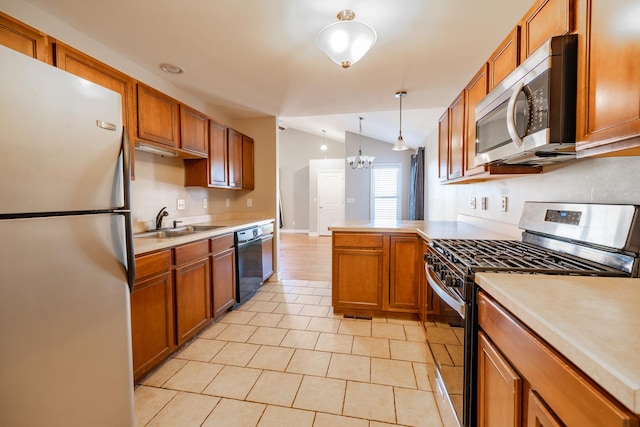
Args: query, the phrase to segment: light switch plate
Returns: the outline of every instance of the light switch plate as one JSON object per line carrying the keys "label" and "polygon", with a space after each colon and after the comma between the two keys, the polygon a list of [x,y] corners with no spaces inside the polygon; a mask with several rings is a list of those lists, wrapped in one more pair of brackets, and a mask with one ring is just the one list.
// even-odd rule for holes
{"label": "light switch plate", "polygon": [[252,207],[252,200],[253,199],[249,198],[247,200],[247,207]]}

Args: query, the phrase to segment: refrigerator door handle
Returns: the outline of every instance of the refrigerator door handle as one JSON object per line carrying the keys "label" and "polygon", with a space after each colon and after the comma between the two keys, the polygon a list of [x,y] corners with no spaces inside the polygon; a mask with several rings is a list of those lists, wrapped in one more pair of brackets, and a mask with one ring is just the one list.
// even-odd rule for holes
{"label": "refrigerator door handle", "polygon": [[126,247],[127,269],[128,283],[130,292],[134,291],[133,290],[136,274],[134,246],[131,204],[131,147],[125,127],[123,125],[122,132],[122,149],[121,153],[123,157],[123,183],[124,203],[125,231],[126,237],[125,241]]}

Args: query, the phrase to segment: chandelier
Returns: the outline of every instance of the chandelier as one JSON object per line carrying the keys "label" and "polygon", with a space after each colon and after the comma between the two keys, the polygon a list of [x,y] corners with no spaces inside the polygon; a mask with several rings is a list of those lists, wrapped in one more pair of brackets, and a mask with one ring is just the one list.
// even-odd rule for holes
{"label": "chandelier", "polygon": [[359,145],[358,156],[350,156],[346,158],[347,162],[352,169],[366,169],[370,168],[374,160],[375,156],[362,156],[362,123],[363,117],[359,117]]}
{"label": "chandelier", "polygon": [[397,151],[402,151],[410,149],[405,143],[402,136],[402,99],[407,95],[407,91],[400,91],[395,94],[396,97],[400,99],[400,113],[399,136],[396,143],[392,148],[392,150]]}
{"label": "chandelier", "polygon": [[322,29],[319,33],[317,39],[317,45],[332,61],[346,69],[360,60],[376,42],[377,36],[375,30],[370,26],[361,22],[354,21],[355,13],[351,10],[342,10],[337,14],[338,22],[331,23]]}

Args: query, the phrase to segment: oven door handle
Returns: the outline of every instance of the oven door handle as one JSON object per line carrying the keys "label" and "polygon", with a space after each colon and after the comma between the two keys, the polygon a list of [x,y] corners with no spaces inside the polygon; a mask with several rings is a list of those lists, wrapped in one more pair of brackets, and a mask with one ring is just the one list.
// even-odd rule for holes
{"label": "oven door handle", "polygon": [[425,268],[427,280],[433,291],[443,301],[460,315],[463,320],[466,313],[465,306],[465,302],[457,295],[452,291],[447,288],[443,287],[435,280],[430,271],[429,266],[426,262],[425,264]]}

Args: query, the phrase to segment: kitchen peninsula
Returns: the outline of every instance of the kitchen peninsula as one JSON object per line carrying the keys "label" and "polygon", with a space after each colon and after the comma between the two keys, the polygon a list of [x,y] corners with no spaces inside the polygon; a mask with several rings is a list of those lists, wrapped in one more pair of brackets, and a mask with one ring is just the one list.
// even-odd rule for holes
{"label": "kitchen peninsula", "polygon": [[460,221],[404,221],[345,221],[334,224],[329,228],[333,233],[332,252],[332,293],[334,312],[359,316],[392,316],[424,319],[428,311],[439,314],[441,305],[437,297],[430,292],[424,276],[424,255],[427,243],[432,239],[439,238],[512,239],[513,237]]}

